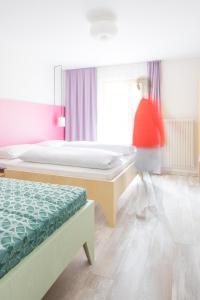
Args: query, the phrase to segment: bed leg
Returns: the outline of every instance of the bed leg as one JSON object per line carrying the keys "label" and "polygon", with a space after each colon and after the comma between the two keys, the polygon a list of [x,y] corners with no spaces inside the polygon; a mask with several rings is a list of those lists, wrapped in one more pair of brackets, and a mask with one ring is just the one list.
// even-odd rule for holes
{"label": "bed leg", "polygon": [[94,246],[93,242],[90,242],[88,241],[84,243],[83,247],[87,258],[90,265],[92,265],[94,262]]}

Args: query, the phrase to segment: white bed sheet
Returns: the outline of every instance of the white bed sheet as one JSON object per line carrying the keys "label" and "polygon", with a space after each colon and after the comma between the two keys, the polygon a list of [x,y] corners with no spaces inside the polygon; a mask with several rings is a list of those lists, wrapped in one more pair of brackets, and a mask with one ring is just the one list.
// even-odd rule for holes
{"label": "white bed sheet", "polygon": [[116,167],[107,170],[93,169],[76,167],[47,164],[36,163],[24,162],[19,159],[8,160],[4,159],[0,159],[0,164],[4,164],[8,170],[12,170],[32,172],[39,173],[66,176],[82,178],[102,180],[111,180],[121,173],[128,165],[132,164],[133,169],[134,167],[134,159],[135,155],[130,155],[122,158],[121,160],[121,164]]}

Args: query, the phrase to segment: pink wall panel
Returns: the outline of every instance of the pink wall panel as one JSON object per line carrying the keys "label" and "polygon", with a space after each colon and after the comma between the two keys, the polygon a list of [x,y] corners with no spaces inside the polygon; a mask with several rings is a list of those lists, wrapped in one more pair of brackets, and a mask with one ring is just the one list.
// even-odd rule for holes
{"label": "pink wall panel", "polygon": [[57,125],[57,119],[61,112],[61,107],[52,105],[44,104],[32,103],[23,101],[11,100],[0,99],[0,146],[16,144],[25,143],[33,143],[45,140],[52,139],[64,139],[64,128],[59,128]]}

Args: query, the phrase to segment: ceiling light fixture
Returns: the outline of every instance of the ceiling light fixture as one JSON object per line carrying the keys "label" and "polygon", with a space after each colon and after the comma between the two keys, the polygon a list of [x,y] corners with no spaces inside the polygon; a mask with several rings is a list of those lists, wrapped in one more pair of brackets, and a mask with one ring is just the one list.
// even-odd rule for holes
{"label": "ceiling light fixture", "polygon": [[115,15],[111,12],[106,10],[96,10],[88,13],[87,17],[90,23],[90,33],[92,37],[101,41],[105,41],[109,40],[114,37],[117,33],[118,32],[118,28],[116,23],[116,19]]}

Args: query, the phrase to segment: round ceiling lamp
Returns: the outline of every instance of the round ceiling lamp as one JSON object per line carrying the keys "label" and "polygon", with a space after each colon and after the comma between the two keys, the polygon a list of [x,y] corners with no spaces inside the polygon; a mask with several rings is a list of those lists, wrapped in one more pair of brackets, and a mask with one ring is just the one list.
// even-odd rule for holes
{"label": "round ceiling lamp", "polygon": [[116,19],[115,15],[111,12],[106,10],[96,10],[88,13],[87,17],[90,23],[90,33],[92,37],[96,39],[101,41],[105,41],[109,40],[114,37],[117,33],[118,32],[118,28],[116,23]]}
{"label": "round ceiling lamp", "polygon": [[109,40],[116,35],[117,31],[118,31],[117,28],[116,24],[112,21],[108,20],[100,20],[102,21],[97,21],[91,24],[90,32],[92,36],[93,37],[97,39],[102,41]]}

